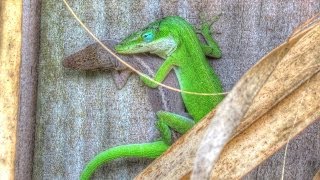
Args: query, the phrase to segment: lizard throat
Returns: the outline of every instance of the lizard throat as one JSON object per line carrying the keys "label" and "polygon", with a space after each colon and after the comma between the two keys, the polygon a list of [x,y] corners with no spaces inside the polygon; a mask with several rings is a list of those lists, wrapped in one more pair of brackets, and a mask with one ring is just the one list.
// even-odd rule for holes
{"label": "lizard throat", "polygon": [[164,59],[168,57],[175,51],[177,47],[177,43],[175,41],[172,36],[169,37],[160,39],[157,41],[153,43],[150,43],[149,49],[150,47],[150,53],[155,54]]}

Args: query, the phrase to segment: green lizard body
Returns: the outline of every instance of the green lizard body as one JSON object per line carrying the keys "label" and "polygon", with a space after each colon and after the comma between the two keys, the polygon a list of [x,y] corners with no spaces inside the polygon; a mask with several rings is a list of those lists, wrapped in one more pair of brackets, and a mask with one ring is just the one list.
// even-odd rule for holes
{"label": "green lizard body", "polygon": [[[192,26],[183,19],[177,16],[170,16],[154,22],[150,24],[142,30],[132,34],[116,46],[115,49],[118,53],[125,54],[130,54],[147,52],[155,54],[165,59],[163,63],[154,76],[154,80],[158,82],[162,82],[173,68],[180,84],[180,89],[184,91],[202,93],[221,93],[223,90],[219,79],[207,61],[205,55],[217,58],[221,58],[221,52],[217,44],[212,38],[207,24],[203,26],[201,32],[207,43],[207,45],[201,43],[198,38],[196,32]],[[125,145],[111,148],[101,153],[88,163],[81,176],[81,180],[89,179],[95,170],[103,164],[117,158],[126,157],[140,157],[155,158],[161,155],[172,144],[170,127],[180,133],[185,133],[215,107],[223,99],[222,95],[215,96],[201,95],[197,95],[181,92],[182,98],[189,115],[194,119],[190,119],[173,113],[163,111],[157,112],[158,121],[157,126],[160,132],[162,139],[152,143]],[[144,77],[140,77],[146,85],[153,88],[157,87],[157,84]]]}

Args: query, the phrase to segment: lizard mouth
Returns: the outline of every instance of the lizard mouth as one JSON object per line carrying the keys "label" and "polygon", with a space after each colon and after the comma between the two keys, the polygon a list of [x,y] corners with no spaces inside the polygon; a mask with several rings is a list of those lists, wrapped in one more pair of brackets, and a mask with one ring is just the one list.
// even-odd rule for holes
{"label": "lizard mouth", "polygon": [[126,51],[124,47],[120,44],[119,44],[115,46],[114,45],[114,50],[118,53],[124,53]]}
{"label": "lizard mouth", "polygon": [[140,44],[133,46],[128,46],[120,44],[119,44],[114,47],[114,48],[117,53],[122,54],[131,54],[140,53],[147,52],[144,50],[144,46],[141,44]]}

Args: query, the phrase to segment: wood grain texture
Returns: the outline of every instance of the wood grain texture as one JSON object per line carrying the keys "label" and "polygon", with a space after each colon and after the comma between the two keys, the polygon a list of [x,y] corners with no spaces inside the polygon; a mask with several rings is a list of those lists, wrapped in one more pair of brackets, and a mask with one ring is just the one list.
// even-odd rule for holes
{"label": "wood grain texture", "polygon": [[[141,85],[136,75],[131,77],[127,85],[119,92],[114,85],[110,73],[98,72],[81,72],[64,69],[61,64],[62,60],[67,56],[85,47],[93,42],[70,15],[61,1],[43,1],[41,9],[41,34],[38,85],[37,111],[33,175],[34,179],[77,179],[86,162],[99,152],[107,148],[122,144],[152,141],[158,137],[154,124],[155,118],[147,94],[147,88]],[[223,1],[184,1],[180,0],[152,1],[143,0],[133,1],[78,1],[71,1],[71,5],[78,14],[100,39],[119,39],[158,18],[170,15],[179,15],[187,19],[194,24],[199,24],[202,14],[207,20],[215,15],[222,13],[220,20],[215,24],[214,28],[218,33],[214,36],[220,44],[223,52],[223,58],[212,64],[221,78],[226,91],[230,90],[243,73],[265,54],[286,39],[290,33],[298,24],[320,11],[320,5],[317,0],[308,0],[296,2],[259,0],[247,2]],[[129,160],[118,160],[107,165],[95,173],[95,179],[131,179],[151,161],[131,159]],[[301,176],[310,177],[314,175],[309,169],[319,169],[319,165],[315,162],[305,167],[305,163],[290,165],[286,173],[293,174],[299,170]],[[275,170],[262,165],[247,178],[267,178]],[[315,134],[307,134],[305,138],[306,144],[320,144]],[[320,156],[309,156],[303,162],[311,161]],[[281,161],[283,157],[279,157],[266,164]]]}
{"label": "wood grain texture", "polygon": [[[156,138],[156,132],[154,124],[155,117],[147,96],[147,88],[141,86],[137,77],[132,76],[126,86],[121,91],[117,90],[112,80],[110,73],[73,71],[62,67],[62,59],[93,42],[77,23],[66,9],[62,1],[43,1],[41,12],[41,45],[39,66],[38,89],[36,140],[34,156],[34,165],[33,178],[38,179],[77,179],[87,162],[95,156],[98,152],[114,146],[123,144],[148,142]],[[112,38],[119,38],[125,34],[120,32],[118,21],[107,19],[113,16],[106,15],[106,9],[115,9],[120,2],[109,3],[101,1],[92,2],[74,1],[70,4],[78,14],[99,37],[103,39],[110,38],[110,27],[115,26],[117,27]],[[119,160],[101,169],[95,174],[95,178],[120,179],[128,179],[144,168],[150,161],[135,159],[127,161]],[[123,7],[130,7],[130,3],[121,2]]]}
{"label": "wood grain texture", "polygon": [[22,38],[21,56],[20,81],[20,99],[19,118],[17,130],[16,158],[15,163],[15,179],[31,180],[32,176],[33,162],[34,140],[35,121],[36,109],[36,101],[37,79],[37,66],[39,55],[39,51],[40,43],[39,45],[40,35],[40,0],[34,0],[28,1],[23,1]]}
{"label": "wood grain texture", "polygon": [[16,131],[18,118],[19,98],[19,76],[21,56],[20,52],[21,48],[21,34],[22,6],[22,2],[18,0],[2,0],[0,3],[0,175],[1,179],[12,180],[14,179],[14,165],[15,159]]}

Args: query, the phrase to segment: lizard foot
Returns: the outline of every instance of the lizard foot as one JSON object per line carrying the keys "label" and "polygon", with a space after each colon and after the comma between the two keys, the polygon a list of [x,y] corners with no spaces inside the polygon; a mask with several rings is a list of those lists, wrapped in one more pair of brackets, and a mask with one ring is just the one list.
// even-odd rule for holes
{"label": "lizard foot", "polygon": [[217,32],[211,30],[212,25],[219,20],[221,15],[223,14],[221,12],[219,15],[213,16],[213,17],[210,22],[209,22],[205,20],[204,21],[202,17],[201,19],[201,23],[202,22],[200,26],[196,28],[196,33],[203,35],[207,35],[216,34]]}

